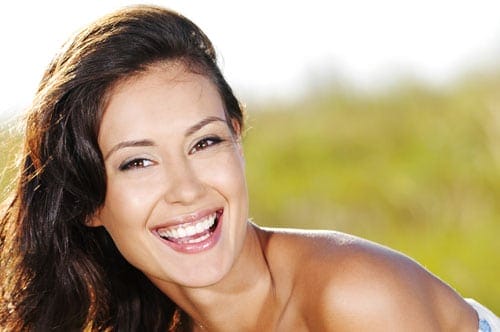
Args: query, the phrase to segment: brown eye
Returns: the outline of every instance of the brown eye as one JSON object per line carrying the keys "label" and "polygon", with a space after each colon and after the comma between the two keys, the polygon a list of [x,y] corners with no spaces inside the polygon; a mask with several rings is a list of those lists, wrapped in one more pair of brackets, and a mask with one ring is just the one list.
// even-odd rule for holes
{"label": "brown eye", "polygon": [[152,161],[147,159],[141,158],[137,158],[132,160],[124,162],[123,164],[119,166],[119,170],[122,171],[130,170],[134,169],[145,168],[150,166],[154,163]]}
{"label": "brown eye", "polygon": [[218,137],[208,137],[200,140],[196,143],[190,151],[190,153],[194,153],[205,149],[209,147],[217,144],[223,141],[222,140],[222,139]]}

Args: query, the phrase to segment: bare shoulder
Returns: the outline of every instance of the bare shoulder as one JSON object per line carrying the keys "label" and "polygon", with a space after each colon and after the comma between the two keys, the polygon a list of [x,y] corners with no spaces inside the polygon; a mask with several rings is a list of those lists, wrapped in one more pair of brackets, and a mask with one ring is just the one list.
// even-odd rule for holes
{"label": "bare shoulder", "polygon": [[433,275],[412,259],[396,251],[369,241],[342,233],[326,231],[308,231],[275,229],[269,231],[268,248],[270,263],[279,265],[279,270],[288,272],[293,281],[293,302],[296,310],[303,314],[311,330],[334,331],[368,330],[373,331],[408,330],[429,331],[477,331],[477,319],[474,311],[453,289]]}

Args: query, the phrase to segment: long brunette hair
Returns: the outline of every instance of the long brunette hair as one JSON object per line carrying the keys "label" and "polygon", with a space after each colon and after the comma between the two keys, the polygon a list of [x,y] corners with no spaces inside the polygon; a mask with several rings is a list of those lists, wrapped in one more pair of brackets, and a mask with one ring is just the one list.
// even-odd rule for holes
{"label": "long brunette hair", "polygon": [[44,75],[27,118],[23,158],[12,198],[1,218],[0,231],[1,258],[0,269],[2,276],[0,294],[0,329],[39,331],[176,331],[191,329],[189,319],[167,296],[162,293],[139,271],[128,263],[118,251],[104,228],[87,227],[86,223],[104,202],[106,191],[106,177],[103,160],[97,141],[100,121],[109,91],[118,81],[145,71],[149,66],[166,61],[181,61],[187,69],[206,76],[215,84],[224,103],[229,126],[234,132],[233,121],[243,128],[243,114],[238,102],[217,65],[215,51],[210,41],[196,25],[181,15],[162,8],[150,6],[135,6],[125,8],[96,21],[73,37],[63,48],[50,65]]}

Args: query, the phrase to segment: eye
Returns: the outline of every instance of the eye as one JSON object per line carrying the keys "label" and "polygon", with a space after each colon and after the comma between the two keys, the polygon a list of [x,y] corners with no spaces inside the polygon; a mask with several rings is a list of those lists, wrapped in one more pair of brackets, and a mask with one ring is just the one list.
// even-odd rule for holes
{"label": "eye", "polygon": [[137,158],[130,160],[126,161],[119,166],[119,170],[121,171],[125,171],[135,169],[139,169],[148,167],[153,165],[153,161],[143,158]]}
{"label": "eye", "polygon": [[193,146],[189,152],[191,154],[205,149],[209,147],[217,144],[223,141],[224,140],[218,137],[214,136],[212,137],[207,137],[200,140]]}

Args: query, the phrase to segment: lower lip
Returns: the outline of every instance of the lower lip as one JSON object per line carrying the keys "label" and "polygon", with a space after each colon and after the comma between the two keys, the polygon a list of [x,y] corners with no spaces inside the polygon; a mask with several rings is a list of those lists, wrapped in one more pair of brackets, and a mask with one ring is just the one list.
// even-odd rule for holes
{"label": "lower lip", "polygon": [[220,237],[221,233],[223,218],[223,214],[219,214],[217,225],[215,230],[209,234],[208,238],[200,242],[194,243],[178,243],[166,240],[158,236],[162,242],[166,244],[173,249],[178,252],[184,253],[191,254],[199,253],[210,249],[215,246],[218,241]]}

